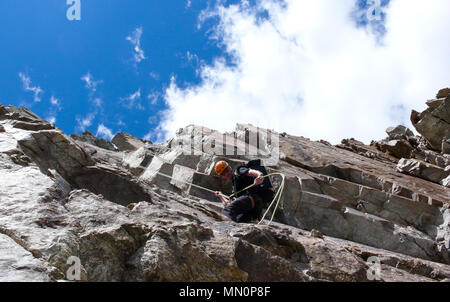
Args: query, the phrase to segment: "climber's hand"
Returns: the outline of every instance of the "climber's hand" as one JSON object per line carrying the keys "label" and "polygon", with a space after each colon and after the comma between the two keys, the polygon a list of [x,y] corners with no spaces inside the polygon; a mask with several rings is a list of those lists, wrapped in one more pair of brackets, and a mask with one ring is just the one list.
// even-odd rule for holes
{"label": "climber's hand", "polygon": [[229,205],[231,203],[228,199],[224,197],[222,193],[218,191],[217,190],[214,194],[220,199],[225,207]]}
{"label": "climber's hand", "polygon": [[260,177],[255,178],[254,183],[255,186],[260,185],[262,182],[263,184],[264,178],[262,176],[258,176]]}

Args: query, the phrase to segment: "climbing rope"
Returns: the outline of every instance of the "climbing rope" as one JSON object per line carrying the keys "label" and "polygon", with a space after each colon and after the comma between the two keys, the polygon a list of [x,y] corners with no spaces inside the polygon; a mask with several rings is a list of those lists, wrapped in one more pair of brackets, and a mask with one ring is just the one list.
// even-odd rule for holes
{"label": "climbing rope", "polygon": [[[267,175],[263,176],[263,178],[278,175],[282,177],[282,180],[278,189],[272,201],[267,209],[264,214],[262,218],[258,223],[258,225],[262,223],[264,219],[274,204],[276,205],[272,213],[271,219],[268,224],[269,226],[273,220],[281,198],[285,183],[285,175],[281,173],[272,173]],[[155,173],[167,178],[189,185],[208,192],[215,194],[216,191],[211,190],[202,186],[198,185],[182,180],[176,179],[169,175],[165,174],[161,172],[155,171]],[[252,184],[245,188],[228,196],[228,195],[221,193],[220,194],[228,199],[230,199],[236,195],[249,189],[256,184]]]}

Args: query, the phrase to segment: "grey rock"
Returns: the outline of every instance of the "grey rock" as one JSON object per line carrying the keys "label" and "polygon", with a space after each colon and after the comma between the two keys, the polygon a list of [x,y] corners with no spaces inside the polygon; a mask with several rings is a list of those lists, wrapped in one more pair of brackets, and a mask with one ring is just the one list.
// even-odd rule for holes
{"label": "grey rock", "polygon": [[26,250],[12,239],[4,234],[0,234],[0,282],[47,282],[56,280],[51,275],[50,268],[46,267],[46,263],[33,257],[32,253]]}
{"label": "grey rock", "polygon": [[416,111],[412,111],[411,116],[411,121],[416,130],[425,137],[434,150],[442,151],[442,141],[450,137],[450,97],[447,96],[445,99],[439,99],[430,107],[420,114]]}
{"label": "grey rock", "polygon": [[403,173],[422,178],[439,184],[444,179],[450,175],[450,171],[445,171],[445,169],[413,159],[408,160],[406,159],[401,159],[397,166],[397,171]]}
{"label": "grey rock", "polygon": [[[5,131],[0,132],[0,271],[1,281],[61,281],[69,279],[70,258],[80,259],[80,281],[360,281],[367,281],[368,258],[375,255],[381,262],[380,281],[412,281],[417,282],[440,281],[450,278],[449,244],[450,240],[449,188],[415,176],[416,166],[411,164],[411,175],[397,172],[396,158],[355,140],[348,140],[339,147],[289,135],[280,136],[279,150],[274,150],[273,141],[263,134],[256,143],[244,141],[255,130],[248,125],[238,125],[234,132],[224,134],[217,131],[193,125],[183,128],[174,139],[158,145],[140,141],[131,147],[124,144],[121,151],[112,151],[97,145],[94,138],[82,141],[67,136],[56,128],[46,129],[45,122],[26,109],[0,106],[0,119]],[[283,172],[286,176],[286,186],[276,211],[272,208],[267,215],[276,219],[269,227],[267,219],[260,224],[236,224],[221,214],[222,205],[212,193],[197,188],[190,183],[229,194],[231,184],[214,174],[213,167],[217,160],[226,159],[234,168],[252,158],[244,154],[223,155],[207,148],[187,151],[184,144],[192,134],[207,144],[218,147],[232,137],[238,140],[237,150],[249,150],[256,147],[263,153],[281,155],[279,161],[267,166],[269,172]],[[418,176],[436,179],[434,169],[450,173],[445,169],[425,163],[418,168]],[[448,156],[423,151],[423,158],[448,165]],[[280,178],[275,176],[270,178],[276,190],[280,184]],[[16,121],[33,124],[24,126]]]}
{"label": "grey rock", "polygon": [[445,154],[450,154],[450,138],[444,138],[442,141],[442,153]]}
{"label": "grey rock", "polygon": [[409,137],[414,136],[414,134],[411,130],[406,127],[402,125],[399,125],[395,127],[389,127],[386,131],[386,132],[391,140],[404,139],[408,138]]}
{"label": "grey rock", "polygon": [[436,96],[437,99],[444,98],[446,98],[450,93],[450,88],[443,88],[445,89],[441,89]]}
{"label": "grey rock", "polygon": [[155,153],[145,147],[141,147],[134,151],[128,152],[124,152],[123,159],[123,164],[134,174],[139,176],[148,166],[153,158]]}
{"label": "grey rock", "polygon": [[447,178],[441,180],[440,183],[442,185],[448,188],[450,188],[450,176],[445,177]]}
{"label": "grey rock", "polygon": [[384,145],[387,151],[394,156],[398,158],[410,158],[413,150],[413,148],[409,143],[408,141],[404,140],[391,140]]}
{"label": "grey rock", "polygon": [[102,138],[98,138],[92,134],[92,133],[87,130],[81,134],[71,134],[70,137],[76,140],[91,144],[111,151],[117,151],[118,149],[110,142]]}
{"label": "grey rock", "polygon": [[118,133],[112,138],[111,142],[121,151],[134,151],[144,146],[145,142],[144,141],[133,136],[127,133]]}

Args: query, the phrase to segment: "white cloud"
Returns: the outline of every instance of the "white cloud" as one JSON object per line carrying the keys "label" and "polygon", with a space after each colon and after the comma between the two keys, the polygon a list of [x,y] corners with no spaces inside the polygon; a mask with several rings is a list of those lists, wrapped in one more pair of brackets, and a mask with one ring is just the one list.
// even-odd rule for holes
{"label": "white cloud", "polygon": [[79,118],[79,117],[76,118],[77,124],[77,129],[84,132],[86,129],[86,128],[91,126],[93,121],[97,114],[97,112],[90,112],[88,115],[83,118]]}
{"label": "white cloud", "polygon": [[150,101],[151,106],[152,105],[156,105],[158,101],[158,100],[160,97],[161,96],[160,93],[154,92],[152,92],[147,95],[147,99],[151,100]]}
{"label": "white cloud", "polygon": [[41,100],[40,93],[41,95],[44,91],[38,86],[32,86],[30,77],[20,72],[18,74],[22,82],[23,86],[23,87],[26,91],[30,91],[33,92],[34,96],[34,102],[40,102]]}
{"label": "white cloud", "polygon": [[101,107],[102,103],[103,103],[101,98],[100,98],[96,97],[98,98],[93,98],[92,101],[95,106],[100,107]]}
{"label": "white cloud", "polygon": [[81,77],[81,80],[85,82],[86,86],[84,86],[92,92],[90,93],[96,92],[98,84],[100,84],[104,81],[98,80],[100,81],[95,81],[92,75],[88,72],[87,74]]}
{"label": "white cloud", "polygon": [[153,132],[150,132],[145,135],[144,136],[142,139],[147,141],[151,141],[152,133]]}
{"label": "white cloud", "polygon": [[160,126],[159,126],[154,129],[150,130],[142,139],[156,143],[160,143],[160,142],[164,141],[165,137],[164,138],[164,133]]}
{"label": "white cloud", "polygon": [[[315,139],[325,139],[337,144],[343,138],[353,137],[368,143],[372,139],[384,138],[386,127],[402,123],[410,127],[409,114],[411,109],[423,110],[427,99],[432,98],[440,88],[449,86],[450,67],[450,18],[446,15],[450,8],[450,1],[444,0],[423,1],[415,0],[395,0],[385,10],[387,32],[381,45],[371,30],[356,27],[350,16],[355,6],[354,0],[287,0],[285,5],[279,0],[261,0],[255,7],[246,4],[226,6],[220,5],[200,15],[201,20],[215,15],[221,20],[213,34],[232,58],[234,65],[230,66],[218,57],[213,64],[199,66],[202,83],[181,89],[173,78],[165,93],[165,98],[168,108],[160,125],[165,137],[171,137],[178,128],[193,123],[224,131],[232,130],[236,122],[249,122],[253,124]],[[263,10],[268,10],[268,20],[258,17]]]}
{"label": "white cloud", "polygon": [[159,74],[155,72],[150,72],[149,74],[151,78],[155,80],[159,80]]}
{"label": "white cloud", "polygon": [[141,90],[140,87],[137,91],[126,97],[122,98],[120,98],[121,101],[125,101],[125,106],[130,109],[132,108],[136,108],[140,110],[142,110],[145,108],[140,104],[141,94]]}
{"label": "white cloud", "polygon": [[77,125],[75,128],[76,131],[84,131],[92,125],[93,121],[99,112],[103,114],[103,110],[102,106],[103,102],[101,98],[96,96],[97,89],[99,84],[103,83],[103,80],[95,80],[90,72],[89,72],[80,78],[85,83],[85,87],[89,90],[88,100],[90,103],[90,107],[89,112],[84,118],[76,117]]}
{"label": "white cloud", "polygon": [[144,28],[140,27],[135,29],[135,30],[130,36],[126,37],[126,40],[130,41],[134,48],[134,53],[133,57],[135,64],[136,64],[146,59],[143,49],[141,47],[141,37],[143,33],[143,29]]}
{"label": "white cloud", "polygon": [[48,109],[48,117],[45,119],[52,124],[56,124],[56,120],[57,112],[62,110],[61,103],[61,101],[53,95],[50,98],[50,106]]}
{"label": "white cloud", "polygon": [[97,130],[96,136],[104,138],[108,140],[111,140],[114,136],[111,129],[107,128],[104,124],[99,124]]}
{"label": "white cloud", "polygon": [[56,122],[56,117],[54,116],[48,116],[50,117],[46,117],[48,118],[46,119],[49,123],[54,125]]}
{"label": "white cloud", "polygon": [[57,107],[61,106],[60,105],[60,103],[59,99],[55,98],[57,97],[51,96],[50,101],[51,104]]}

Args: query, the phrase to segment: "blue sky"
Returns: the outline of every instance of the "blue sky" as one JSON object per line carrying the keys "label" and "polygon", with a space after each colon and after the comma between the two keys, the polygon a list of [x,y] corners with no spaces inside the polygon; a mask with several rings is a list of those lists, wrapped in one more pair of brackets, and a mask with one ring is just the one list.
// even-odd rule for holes
{"label": "blue sky", "polygon": [[[1,0],[0,9],[3,13],[0,19],[1,35],[0,65],[2,69],[0,76],[0,99],[2,103],[29,107],[42,118],[55,117],[57,126],[67,133],[81,132],[76,118],[83,120],[92,112],[98,112],[86,128],[95,134],[98,124],[102,123],[114,132],[123,130],[142,138],[158,121],[158,112],[164,108],[163,93],[172,76],[176,76],[177,82],[182,86],[185,82],[194,83],[198,81],[195,72],[199,58],[207,63],[222,52],[208,36],[208,23],[198,29],[198,14],[209,5],[206,1],[195,1],[188,7],[187,1],[99,0],[81,0],[81,21],[69,21],[66,17],[66,12],[69,7],[64,0],[29,0],[25,1]],[[138,63],[134,59],[134,45],[126,38],[131,37],[137,28],[142,28],[140,44],[146,58]],[[29,78],[31,87],[39,87],[44,91],[38,94],[40,101],[35,103],[33,90],[25,90],[19,72]],[[89,73],[93,81],[98,81],[95,93],[89,89],[81,78]],[[126,106],[125,99],[140,90],[141,97],[131,106]],[[52,106],[51,97],[59,101],[60,107]],[[94,99],[101,99],[102,105],[96,107]],[[147,98],[152,93],[152,99]]]}
{"label": "blue sky", "polygon": [[[350,51],[370,48],[377,56],[394,57],[395,50],[383,49],[384,37],[397,31],[385,29],[386,19],[389,15],[389,0],[380,0],[382,21],[368,22],[366,12],[374,2],[364,0],[342,1],[343,5],[330,4],[322,7],[316,17],[328,31],[322,33],[330,39],[308,38],[309,33],[317,33],[313,23],[281,24],[301,1],[263,1],[169,0],[165,1],[141,0],[81,0],[81,21],[69,21],[65,15],[69,7],[64,0],[1,0],[0,9],[3,13],[0,19],[0,102],[7,105],[25,106],[44,118],[52,121],[67,134],[80,133],[85,129],[108,139],[117,132],[127,132],[139,137],[159,141],[172,135],[174,129],[192,122],[221,130],[231,130],[230,125],[239,122],[250,122],[268,127],[272,126],[261,118],[274,102],[281,104],[293,104],[297,117],[278,118],[278,129],[313,138],[323,138],[333,141],[352,136],[366,138],[357,129],[367,130],[363,124],[364,118],[348,122],[346,127],[323,126],[328,118],[318,119],[321,113],[311,109],[313,104],[323,108],[309,91],[323,84],[324,77],[311,84],[311,77],[317,73],[311,60],[298,67],[299,72],[291,75],[299,83],[282,90],[283,82],[263,86],[278,72],[280,79],[294,69],[288,62],[264,58],[265,47],[251,51],[260,59],[261,74],[248,69],[253,63],[247,61],[245,41],[255,41],[254,45],[277,44],[281,47],[286,35],[293,35],[286,48],[312,49],[314,53],[308,53],[308,58],[323,55],[333,70],[348,58],[331,54],[330,50],[343,51],[341,42],[332,39],[341,35],[342,40],[362,40],[358,45],[348,45]],[[420,102],[415,99],[412,105],[401,92],[410,88],[417,79],[413,79],[400,87],[381,84],[387,102],[380,103],[378,112],[390,117],[379,121],[381,128],[407,120],[408,109]],[[349,75],[349,79],[366,77],[371,81],[382,81],[384,74],[371,74],[366,66],[360,65],[357,75]],[[252,77],[247,81],[268,90],[257,92],[239,85],[247,80],[247,74],[258,74],[258,78]],[[344,90],[336,92],[337,100],[329,105],[339,116],[339,98],[348,99],[349,94]],[[246,110],[244,118],[235,113],[246,101],[261,103]],[[297,122],[299,118],[303,121],[314,121],[320,123],[313,132]],[[229,110],[223,120],[214,113],[217,107]],[[254,24],[246,29],[234,25],[254,19]],[[434,88],[427,85],[417,95],[417,100]],[[277,36],[259,34],[270,27]],[[305,3],[301,11],[319,9]],[[396,74],[405,74],[404,67],[397,66],[395,70]],[[400,20],[389,27],[394,29],[403,26]],[[276,69],[268,66],[271,61],[280,63]],[[297,51],[300,62],[307,52]],[[291,55],[289,51],[279,54],[280,59]],[[334,12],[331,18],[327,13],[330,6]],[[275,96],[270,100],[264,100],[266,95]],[[373,136],[379,135],[379,131],[369,133]],[[334,118],[334,124],[343,122]],[[333,22],[340,25],[333,29]],[[292,64],[298,61],[292,56]],[[299,98],[303,104],[296,103]]]}

